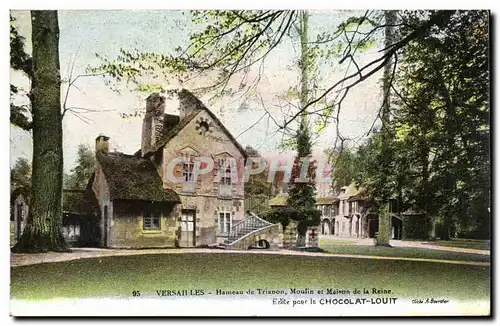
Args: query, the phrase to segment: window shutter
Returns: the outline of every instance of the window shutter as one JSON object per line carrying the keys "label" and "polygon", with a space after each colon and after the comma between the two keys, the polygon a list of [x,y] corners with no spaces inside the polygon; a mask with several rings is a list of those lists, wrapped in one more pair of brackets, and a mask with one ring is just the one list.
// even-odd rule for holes
{"label": "window shutter", "polygon": [[219,159],[214,162],[213,174],[214,178],[214,182],[219,182],[218,177],[217,179],[219,169],[221,164],[221,159]]}
{"label": "window shutter", "polygon": [[182,178],[183,174],[183,163],[180,163],[175,165],[173,173],[175,178]]}

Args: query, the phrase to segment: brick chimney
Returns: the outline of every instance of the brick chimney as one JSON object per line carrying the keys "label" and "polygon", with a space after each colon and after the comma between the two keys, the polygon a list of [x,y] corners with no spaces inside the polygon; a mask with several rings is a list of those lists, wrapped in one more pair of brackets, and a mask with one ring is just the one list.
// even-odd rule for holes
{"label": "brick chimney", "polygon": [[151,150],[158,140],[162,135],[163,127],[163,121],[165,109],[165,98],[158,93],[152,93],[146,100],[146,112],[145,116],[143,120],[142,137],[141,144],[141,152],[143,156],[146,153]]}
{"label": "brick chimney", "polygon": [[109,151],[109,142],[108,142],[110,138],[102,134],[101,134],[96,138],[95,149],[97,155],[99,153],[107,155]]}

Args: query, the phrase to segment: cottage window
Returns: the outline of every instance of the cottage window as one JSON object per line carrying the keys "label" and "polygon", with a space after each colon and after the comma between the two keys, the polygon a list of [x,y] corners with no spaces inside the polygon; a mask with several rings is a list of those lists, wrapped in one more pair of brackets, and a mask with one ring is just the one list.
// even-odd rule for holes
{"label": "cottage window", "polygon": [[181,223],[181,231],[186,232],[193,232],[194,230],[194,221],[195,211],[193,210],[182,210]]}
{"label": "cottage window", "polygon": [[231,212],[227,211],[227,209],[222,208],[219,212],[219,222],[218,224],[220,233],[229,233],[233,223],[232,222],[232,216]]}
{"label": "cottage window", "polygon": [[224,197],[231,197],[232,195],[232,177],[231,160],[229,159],[220,159],[219,162],[220,179],[219,182],[219,196]]}
{"label": "cottage window", "polygon": [[333,208],[333,216],[335,216],[339,215],[339,209],[338,205],[334,205]]}
{"label": "cottage window", "polygon": [[183,189],[184,192],[194,192],[195,190],[195,183],[194,166],[194,162],[195,160],[194,155],[187,155],[185,156],[186,160],[183,164],[183,168],[182,173],[184,182]]}
{"label": "cottage window", "polygon": [[79,237],[80,235],[80,226],[78,225],[69,225],[68,227],[67,225],[68,238],[72,240],[73,240]]}
{"label": "cottage window", "polygon": [[324,206],[325,208],[325,213],[324,215],[328,217],[331,217],[331,205],[326,205]]}
{"label": "cottage window", "polygon": [[146,230],[160,230],[161,228],[160,220],[162,215],[158,212],[148,211],[146,211],[143,216],[143,229]]}

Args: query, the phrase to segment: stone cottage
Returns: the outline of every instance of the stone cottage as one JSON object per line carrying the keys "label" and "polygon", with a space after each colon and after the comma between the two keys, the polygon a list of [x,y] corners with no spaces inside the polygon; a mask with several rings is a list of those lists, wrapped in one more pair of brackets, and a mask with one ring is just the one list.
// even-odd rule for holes
{"label": "stone cottage", "polygon": [[[122,247],[126,248],[179,246],[183,247],[204,246],[221,243],[227,238],[233,225],[244,219],[244,192],[243,177],[246,155],[244,150],[216,116],[197,98],[187,90],[179,91],[179,115],[165,114],[165,98],[155,92],[146,99],[146,112],[143,122],[141,142],[141,149],[133,155],[109,152],[108,137],[100,135],[96,140],[96,168],[89,185],[96,197],[101,211],[100,224],[100,245],[104,247]],[[199,156],[211,158],[213,166],[209,173],[196,173],[201,169],[209,169],[206,163],[198,161]]]}
{"label": "stone cottage", "polygon": [[156,168],[151,160],[126,154],[108,152],[108,137],[100,136],[96,140],[96,167],[90,181],[89,187],[97,199],[100,211],[99,228],[99,246],[104,247],[149,247],[174,246],[176,230],[176,205],[181,201],[172,189],[163,189],[161,178]]}
{"label": "stone cottage", "polygon": [[[165,113],[165,98],[156,93],[150,95],[146,101],[146,112],[143,122],[140,149],[132,155],[109,151],[109,137],[100,134],[95,141],[96,165],[85,190],[68,190],[63,192],[63,234],[70,245],[94,246],[118,248],[185,247],[215,245],[228,242],[234,226],[245,220],[244,199],[244,169],[247,156],[242,147],[214,114],[197,98],[186,89],[179,92],[179,111],[177,115]],[[13,223],[13,240],[18,239],[25,225],[28,209],[28,200],[24,193],[16,193],[11,196],[11,219]],[[238,224],[243,227],[249,232],[254,230],[244,224]],[[250,222],[260,218],[246,216]]]}

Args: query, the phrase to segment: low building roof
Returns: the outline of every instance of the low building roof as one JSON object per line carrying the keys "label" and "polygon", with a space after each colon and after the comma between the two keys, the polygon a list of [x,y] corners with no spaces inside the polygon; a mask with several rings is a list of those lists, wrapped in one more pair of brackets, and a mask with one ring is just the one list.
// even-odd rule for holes
{"label": "low building roof", "polygon": [[86,190],[76,189],[63,189],[63,213],[68,214],[72,214],[87,215],[91,214],[98,215],[100,210],[97,202],[94,195],[90,193]]}
{"label": "low building roof", "polygon": [[345,188],[345,192],[344,193],[339,195],[338,198],[342,200],[346,200],[363,192],[364,190],[364,188],[359,186],[354,182],[349,185],[350,186],[342,187]]}
{"label": "low building roof", "polygon": [[370,199],[367,195],[365,191],[364,190],[359,193],[350,197],[349,196],[348,202],[361,201],[365,201],[369,199]]}
{"label": "low building roof", "polygon": [[339,199],[334,197],[319,197],[317,198],[316,199],[316,204],[319,205],[324,205],[335,204],[339,202]]}
{"label": "low building roof", "polygon": [[[87,190],[83,189],[64,189],[62,192],[62,207],[63,213],[68,214],[75,214],[84,215],[95,214],[99,214],[99,207],[94,195]],[[17,191],[12,194],[17,194],[16,199],[22,194],[27,205],[29,205],[30,195],[26,192],[21,192]]]}
{"label": "low building roof", "polygon": [[25,201],[28,203],[30,198],[30,190],[26,187],[17,187],[19,188],[11,189],[10,198],[10,203],[13,204],[17,198],[21,195],[23,195]]}
{"label": "low building roof", "polygon": [[410,207],[410,208],[403,212],[402,215],[410,216],[411,215],[415,216],[416,215],[426,215],[426,212],[422,210],[415,209]]}
{"label": "low building roof", "polygon": [[134,200],[139,200],[159,202],[168,202],[179,203],[180,199],[177,193],[173,190],[164,188],[161,178],[151,160],[123,154],[110,154],[106,155],[100,154],[96,156],[105,176],[109,189],[111,199]]}

